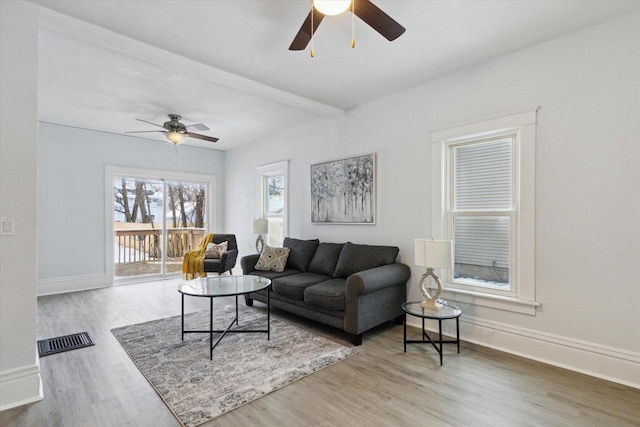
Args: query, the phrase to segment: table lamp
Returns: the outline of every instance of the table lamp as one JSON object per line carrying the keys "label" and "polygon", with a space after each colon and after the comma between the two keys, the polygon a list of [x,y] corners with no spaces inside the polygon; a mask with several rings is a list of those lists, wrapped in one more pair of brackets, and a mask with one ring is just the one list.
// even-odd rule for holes
{"label": "table lamp", "polygon": [[[452,241],[437,241],[433,239],[420,238],[415,240],[415,264],[421,266],[427,266],[427,271],[421,278],[419,285],[421,292],[425,298],[425,301],[421,303],[421,307],[433,310],[439,310],[443,305],[437,302],[442,290],[441,283],[437,275],[433,272],[434,268],[451,268],[452,258]],[[435,294],[431,296],[426,282],[429,276],[433,278],[437,286]]]}
{"label": "table lamp", "polygon": [[268,234],[268,219],[257,219],[253,220],[252,227],[252,234],[257,234],[258,236],[256,243],[256,251],[261,254],[264,244],[263,234]]}

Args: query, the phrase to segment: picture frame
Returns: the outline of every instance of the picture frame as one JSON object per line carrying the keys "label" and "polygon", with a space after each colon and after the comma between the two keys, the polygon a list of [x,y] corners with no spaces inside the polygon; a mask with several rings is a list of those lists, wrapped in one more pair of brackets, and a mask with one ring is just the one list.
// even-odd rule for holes
{"label": "picture frame", "polygon": [[376,164],[375,153],[371,153],[342,159],[313,164],[310,167],[311,203],[311,223],[316,224],[375,224],[376,214]]}

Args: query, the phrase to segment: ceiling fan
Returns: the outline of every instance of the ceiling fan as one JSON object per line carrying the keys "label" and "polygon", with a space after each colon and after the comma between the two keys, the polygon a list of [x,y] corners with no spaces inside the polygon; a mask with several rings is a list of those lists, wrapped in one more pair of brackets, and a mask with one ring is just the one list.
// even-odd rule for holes
{"label": "ceiling fan", "polygon": [[[380,9],[369,0],[313,0],[311,10],[291,44],[288,50],[304,50],[311,40],[318,27],[326,15],[338,15],[348,9],[389,41],[393,41],[405,32],[405,28]],[[356,44],[352,41],[352,47]]]}
{"label": "ceiling fan", "polygon": [[124,132],[127,133],[136,133],[161,132],[165,134],[165,138],[170,142],[175,145],[183,141],[186,137],[190,137],[212,142],[216,142],[220,139],[217,138],[191,132],[194,131],[206,131],[210,129],[202,123],[185,126],[181,121],[180,123],[181,115],[169,114],[170,120],[161,125],[141,119],[135,119],[139,121],[163,128],[165,130],[145,131],[136,131]]}

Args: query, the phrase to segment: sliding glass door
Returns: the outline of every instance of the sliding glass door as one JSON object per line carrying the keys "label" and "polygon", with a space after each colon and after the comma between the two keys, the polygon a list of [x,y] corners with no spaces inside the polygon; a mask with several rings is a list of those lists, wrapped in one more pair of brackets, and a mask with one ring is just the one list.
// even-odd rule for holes
{"label": "sliding glass door", "polygon": [[200,182],[174,177],[154,177],[123,173],[114,173],[111,177],[113,197],[112,201],[113,259],[113,273],[115,282],[145,280],[180,273],[184,253],[197,247],[207,230],[210,205],[211,181],[204,180]]}
{"label": "sliding glass door", "polygon": [[115,234],[114,251],[114,274],[116,278],[127,276],[135,276],[149,274],[163,274],[162,250],[164,234],[163,229],[163,182],[159,180],[119,176],[114,179],[113,192],[114,196],[113,225]]}

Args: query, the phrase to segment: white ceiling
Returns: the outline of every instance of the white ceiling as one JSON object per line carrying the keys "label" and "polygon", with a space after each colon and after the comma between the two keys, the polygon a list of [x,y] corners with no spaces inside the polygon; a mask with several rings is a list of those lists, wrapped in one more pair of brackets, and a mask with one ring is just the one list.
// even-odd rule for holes
{"label": "white ceiling", "polygon": [[[351,108],[480,63],[545,42],[632,12],[640,11],[640,1],[593,0],[517,1],[442,1],[376,0],[372,1],[407,29],[405,35],[390,43],[356,17],[356,48],[351,50],[351,18],[349,14],[325,18],[314,38],[316,57],[310,58],[309,51],[293,52],[287,49],[310,9],[309,0],[123,1],[31,0],[42,6],[39,67],[39,113],[40,121],[121,134],[126,131],[153,130],[153,126],[138,122],[136,118],[163,124],[168,113],[181,114],[185,124],[204,123],[212,129],[203,133],[221,138],[217,144],[187,138],[188,145],[227,150],[287,128],[323,117],[338,117]],[[163,141],[161,133],[136,135]]]}

